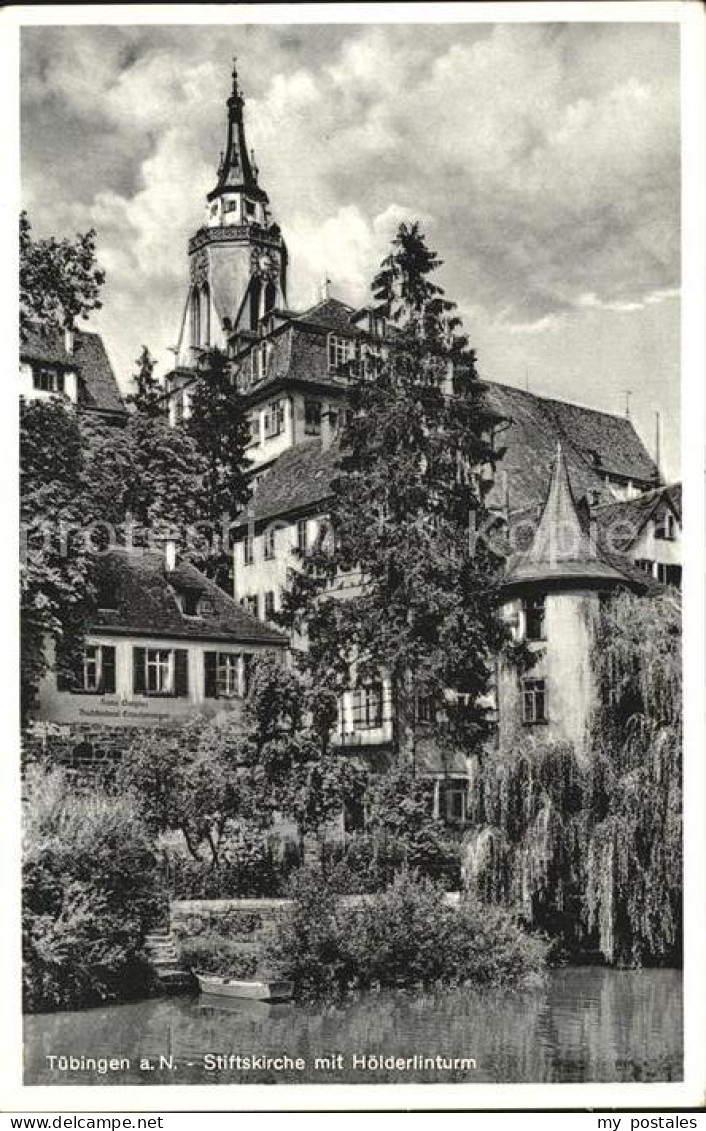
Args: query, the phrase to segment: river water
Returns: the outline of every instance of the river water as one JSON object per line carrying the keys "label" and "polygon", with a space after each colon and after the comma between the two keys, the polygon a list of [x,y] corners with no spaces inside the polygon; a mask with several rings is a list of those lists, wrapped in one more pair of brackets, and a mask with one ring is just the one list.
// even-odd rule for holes
{"label": "river water", "polygon": [[[189,997],[151,1000],[88,1010],[31,1015],[25,1018],[25,1084],[135,1085],[271,1083],[321,1083],[681,1081],[682,1077],[682,977],[678,970],[619,971],[593,967],[552,970],[541,987],[526,991],[480,991],[467,987],[451,990],[384,991],[357,995],[341,1003],[277,1004]],[[81,1061],[81,1057],[119,1058],[123,1063],[102,1073]],[[245,1064],[247,1058],[274,1058],[278,1063]],[[300,1066],[280,1063],[284,1057],[300,1058]],[[65,1068],[63,1058],[74,1057],[74,1066]],[[402,1058],[404,1065],[390,1065],[390,1058]]]}

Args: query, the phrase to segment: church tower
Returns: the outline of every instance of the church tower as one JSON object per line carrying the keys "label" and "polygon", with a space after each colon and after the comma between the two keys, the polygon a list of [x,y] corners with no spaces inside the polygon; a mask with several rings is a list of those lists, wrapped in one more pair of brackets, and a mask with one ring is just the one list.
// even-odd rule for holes
{"label": "church tower", "polygon": [[207,194],[205,223],[188,242],[190,281],[176,352],[176,371],[194,369],[202,352],[210,347],[227,348],[229,343],[241,337],[245,341],[257,335],[260,321],[269,311],[286,306],[287,251],[280,229],[271,219],[268,195],[260,185],[253,153],[247,150],[244,123],[244,102],[234,63],[231,94],[227,100],[227,135],[218,170],[216,186]]}

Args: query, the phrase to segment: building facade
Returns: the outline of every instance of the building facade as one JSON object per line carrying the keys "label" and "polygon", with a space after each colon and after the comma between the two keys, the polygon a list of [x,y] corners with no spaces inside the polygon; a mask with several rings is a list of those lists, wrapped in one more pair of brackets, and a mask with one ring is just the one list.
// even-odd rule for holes
{"label": "building facade", "polygon": [[97,612],[86,640],[84,654],[79,669],[66,676],[49,669],[40,685],[37,702],[31,714],[34,726],[49,723],[67,727],[67,733],[80,733],[82,725],[116,728],[165,725],[196,715],[210,717],[241,712],[248,689],[252,661],[267,651],[285,662],[288,641],[281,633],[261,623],[188,562],[176,563],[171,549],[164,553],[138,548],[106,551],[100,562]]}

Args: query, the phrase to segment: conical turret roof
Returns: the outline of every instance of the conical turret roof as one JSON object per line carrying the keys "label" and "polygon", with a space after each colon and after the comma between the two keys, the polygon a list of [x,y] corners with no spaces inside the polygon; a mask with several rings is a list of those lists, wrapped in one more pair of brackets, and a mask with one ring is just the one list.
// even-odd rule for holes
{"label": "conical turret roof", "polygon": [[510,586],[547,582],[598,583],[608,585],[625,584],[627,579],[622,573],[599,556],[597,547],[582,527],[572,492],[566,462],[559,442],[542,513],[530,546],[526,551],[514,555],[509,561],[504,584]]}

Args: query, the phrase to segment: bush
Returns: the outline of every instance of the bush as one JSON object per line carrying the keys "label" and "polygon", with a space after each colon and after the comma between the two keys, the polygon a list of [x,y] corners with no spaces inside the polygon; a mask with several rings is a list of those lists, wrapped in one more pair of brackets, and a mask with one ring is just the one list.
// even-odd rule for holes
{"label": "bush", "polygon": [[442,888],[411,873],[400,873],[384,891],[352,902],[339,899],[322,877],[303,870],[293,886],[294,906],[292,913],[282,916],[266,958],[280,976],[293,979],[299,993],[325,993],[355,987],[409,985],[421,982],[500,984],[519,984],[539,974],[544,966],[548,946],[541,937],[526,935],[513,914],[503,908],[487,908],[469,900],[457,908],[446,902]]}
{"label": "bush", "polygon": [[278,856],[266,836],[257,830],[251,829],[243,833],[235,832],[224,838],[218,865],[176,853],[169,855],[170,888],[175,899],[217,899],[270,897],[280,895],[286,887],[287,879],[299,862],[280,852]]}
{"label": "bush", "polygon": [[30,1011],[78,1006],[145,993],[150,983],[149,967],[141,951],[146,932],[158,920],[161,904],[156,861],[147,832],[128,801],[98,792],[84,796],[74,793],[65,772],[34,767],[27,774],[24,816],[23,897],[23,984],[25,1008]]}
{"label": "bush", "polygon": [[217,932],[210,932],[196,938],[184,939],[179,944],[180,961],[183,966],[190,968],[195,972],[209,972],[238,979],[250,979],[256,974],[258,966],[258,954],[253,944],[238,943]]}
{"label": "bush", "polygon": [[399,836],[374,833],[356,833],[344,844],[337,842],[326,844],[323,856],[324,871],[335,890],[348,894],[380,892],[389,886],[400,871],[411,869],[421,876],[442,882],[450,889],[458,889],[460,881],[460,847],[458,843],[438,835],[435,827],[433,839],[422,841],[420,837],[411,842]]}

